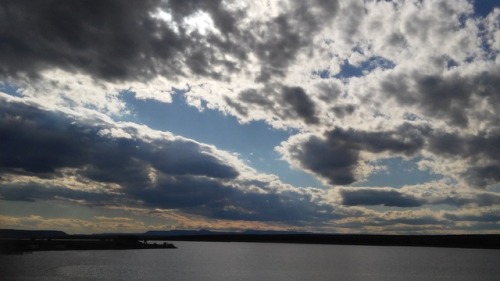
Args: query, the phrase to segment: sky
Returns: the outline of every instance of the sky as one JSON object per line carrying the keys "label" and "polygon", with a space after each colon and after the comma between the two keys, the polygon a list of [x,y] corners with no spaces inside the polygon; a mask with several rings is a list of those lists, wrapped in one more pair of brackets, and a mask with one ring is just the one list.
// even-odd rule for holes
{"label": "sky", "polygon": [[0,228],[62,230],[69,233],[134,232],[177,229],[209,229],[214,231],[279,230],[342,233],[429,234],[456,233],[500,233],[500,9],[497,0],[386,0],[321,0],[201,1],[197,0],[95,1],[19,0],[0,3]]}

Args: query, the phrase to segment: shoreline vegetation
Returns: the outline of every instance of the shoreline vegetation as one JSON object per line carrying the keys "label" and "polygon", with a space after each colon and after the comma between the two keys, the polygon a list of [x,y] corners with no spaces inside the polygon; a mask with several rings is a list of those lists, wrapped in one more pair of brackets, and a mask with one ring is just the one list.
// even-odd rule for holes
{"label": "shoreline vegetation", "polygon": [[0,229],[0,254],[19,254],[40,251],[85,250],[115,250],[138,249],[176,249],[175,245],[166,241],[192,241],[215,242],[244,242],[277,243],[322,244],[349,245],[398,246],[439,247],[494,249],[500,249],[500,234],[472,234],[450,235],[386,235],[364,234],[325,234],[290,232],[260,231],[230,232],[214,232],[206,230],[192,231],[177,230],[167,231],[152,231],[134,234],[127,233],[79,234],[70,235],[60,231],[52,231]]}
{"label": "shoreline vegetation", "polygon": [[83,239],[54,239],[50,238],[40,239],[35,238],[31,239],[0,239],[0,253],[5,254],[17,254],[30,253],[38,251],[52,251],[75,250],[117,250],[140,249],[176,249],[175,245],[166,242],[156,243],[158,242],[150,243],[131,237],[115,237],[117,238]]}

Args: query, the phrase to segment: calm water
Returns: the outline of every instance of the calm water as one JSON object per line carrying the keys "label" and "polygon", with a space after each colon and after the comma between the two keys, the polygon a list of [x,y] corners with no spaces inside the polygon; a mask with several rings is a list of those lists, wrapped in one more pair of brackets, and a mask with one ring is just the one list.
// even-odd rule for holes
{"label": "calm water", "polygon": [[0,280],[124,280],[251,280],[385,280],[500,280],[500,250],[494,250],[402,247],[356,246],[282,244],[237,243],[175,242],[179,249],[132,250],[114,251],[83,251],[41,252],[17,256],[0,256]]}

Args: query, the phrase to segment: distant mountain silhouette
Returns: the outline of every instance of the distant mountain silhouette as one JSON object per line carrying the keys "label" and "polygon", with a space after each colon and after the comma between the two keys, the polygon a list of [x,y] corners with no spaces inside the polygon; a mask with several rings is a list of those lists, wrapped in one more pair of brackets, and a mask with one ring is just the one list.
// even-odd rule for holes
{"label": "distant mountain silhouette", "polygon": [[274,231],[256,230],[247,230],[242,233],[242,234],[253,235],[286,235],[305,234],[310,234],[310,232],[305,232],[287,231]]}
{"label": "distant mountain silhouette", "polygon": [[200,229],[202,230],[179,230],[159,231],[148,231],[144,233],[144,235],[149,236],[188,236],[205,235],[226,234],[228,234],[228,232],[214,232],[204,229]]}
{"label": "distant mountain silhouette", "polygon": [[224,232],[212,231],[204,229],[199,230],[179,230],[157,231],[148,231],[143,234],[149,236],[198,236],[221,235],[279,235],[300,234],[307,234],[307,232],[282,231],[276,231],[254,230],[246,230],[242,232]]}
{"label": "distant mountain silhouette", "polygon": [[69,236],[68,234],[62,231],[52,230],[27,230],[5,229],[0,229],[0,238],[14,238],[18,239],[43,238],[64,238]]}

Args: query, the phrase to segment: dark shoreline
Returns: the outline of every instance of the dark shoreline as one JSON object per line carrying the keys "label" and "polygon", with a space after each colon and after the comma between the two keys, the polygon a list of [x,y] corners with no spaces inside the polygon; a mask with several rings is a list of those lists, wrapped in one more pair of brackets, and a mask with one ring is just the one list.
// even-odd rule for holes
{"label": "dark shoreline", "polygon": [[137,249],[167,249],[176,248],[174,245],[164,241],[192,241],[215,242],[243,242],[276,243],[319,244],[344,245],[402,246],[427,247],[467,248],[488,249],[500,249],[500,234],[474,234],[452,235],[385,235],[363,234],[328,234],[273,232],[213,232],[204,230],[200,231],[184,231],[180,230],[168,231],[150,231],[143,233],[131,234],[117,233],[111,234],[69,235],[61,231],[0,230],[0,253],[18,253],[38,251],[85,250],[114,250]]}
{"label": "dark shoreline", "polygon": [[40,251],[54,251],[77,250],[119,250],[142,249],[176,249],[175,245],[170,243],[164,242],[159,243],[155,242],[150,243],[144,240],[139,240],[134,237],[96,238],[82,239],[69,237],[64,239],[56,238],[48,238],[14,239],[0,239],[0,254],[19,254],[30,253]]}
{"label": "dark shoreline", "polygon": [[384,246],[403,246],[426,247],[468,248],[487,249],[500,249],[500,235],[400,235],[377,235],[361,234],[357,235],[345,234],[281,234],[259,235],[239,234],[229,235],[223,234],[219,235],[172,236],[166,236],[161,240],[178,241],[194,241],[217,242],[249,242],[274,243],[322,244],[339,245],[361,245]]}

